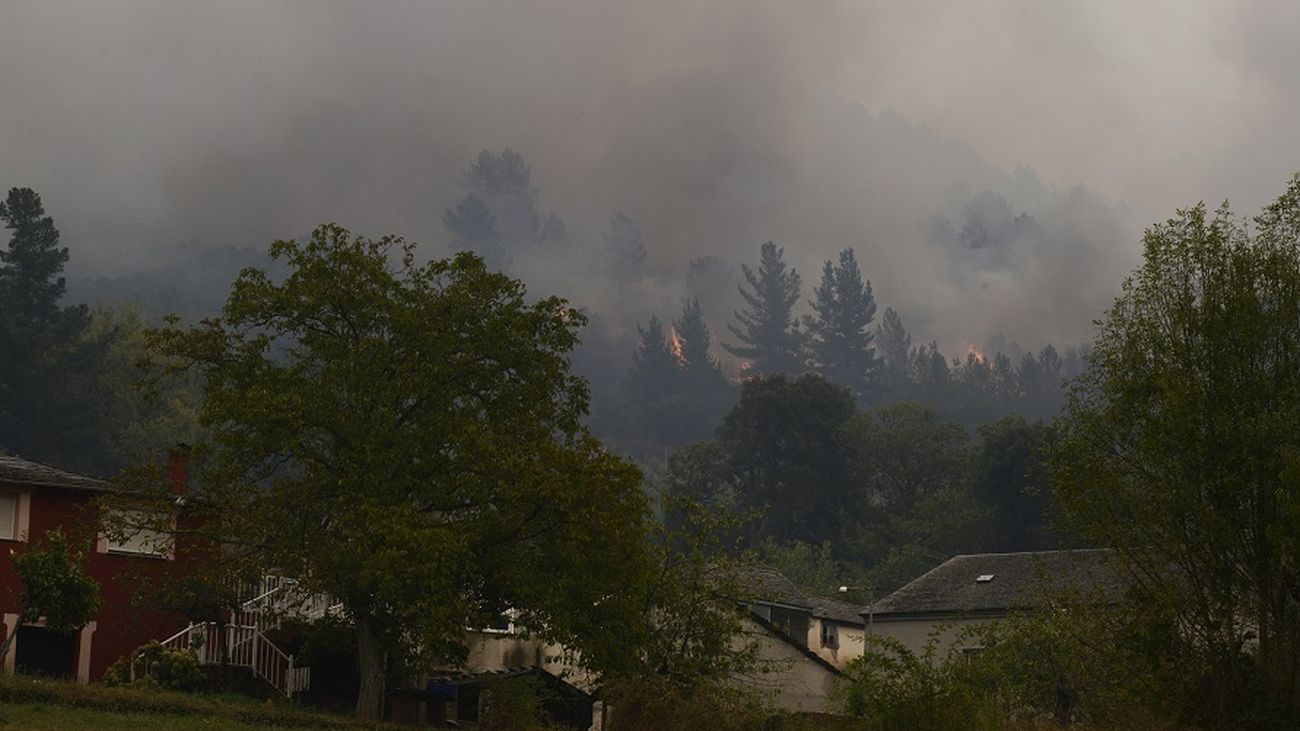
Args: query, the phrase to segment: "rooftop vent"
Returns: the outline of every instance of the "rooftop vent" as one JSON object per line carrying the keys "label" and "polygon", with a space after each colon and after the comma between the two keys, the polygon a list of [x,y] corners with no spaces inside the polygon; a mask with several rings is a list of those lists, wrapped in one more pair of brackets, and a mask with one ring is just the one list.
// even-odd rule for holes
{"label": "rooftop vent", "polygon": [[991,582],[994,578],[994,574],[981,574],[976,579],[976,583],[987,583]]}

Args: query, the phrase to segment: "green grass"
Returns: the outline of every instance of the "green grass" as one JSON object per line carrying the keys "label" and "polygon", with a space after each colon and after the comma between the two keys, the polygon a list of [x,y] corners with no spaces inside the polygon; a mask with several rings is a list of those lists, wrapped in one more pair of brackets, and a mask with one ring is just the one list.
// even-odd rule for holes
{"label": "green grass", "polygon": [[95,731],[171,729],[209,729],[213,731],[243,731],[275,729],[361,729],[394,728],[388,724],[364,723],[347,717],[314,711],[288,702],[260,702],[240,696],[180,693],[156,689],[110,687],[18,677],[0,677],[0,729],[63,730],[89,729]]}

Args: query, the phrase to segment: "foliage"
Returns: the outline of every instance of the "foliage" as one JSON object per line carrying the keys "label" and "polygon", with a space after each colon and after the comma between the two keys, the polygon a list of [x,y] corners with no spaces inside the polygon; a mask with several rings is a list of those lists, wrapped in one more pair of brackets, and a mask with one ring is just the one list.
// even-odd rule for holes
{"label": "foliage", "polygon": [[1175,725],[1168,712],[1179,699],[1170,695],[1170,667],[1152,662],[1145,650],[1172,631],[1165,618],[1134,610],[1135,605],[1092,593],[1044,597],[1044,608],[981,624],[936,626],[919,653],[888,636],[872,638],[873,651],[850,663],[837,700],[845,712],[864,721],[866,729],[918,729],[1038,727],[1067,727],[1081,724],[1090,728],[1167,728]]}
{"label": "foliage", "polygon": [[[127,729],[144,728],[173,729],[185,724],[203,724],[203,728],[239,728],[257,727],[325,729],[340,728],[375,728],[375,724],[311,711],[289,702],[256,701],[240,696],[182,693],[157,687],[88,685],[73,682],[12,676],[0,678],[0,706],[7,711],[26,705],[40,708],[42,718],[58,720],[92,718],[119,725],[107,727]],[[56,723],[37,728],[78,728],[71,723]]]}
{"label": "foliage", "polygon": [[640,229],[632,218],[620,211],[611,220],[609,229],[604,238],[607,270],[616,285],[622,287],[635,284],[640,281],[646,257],[646,248]]}
{"label": "foliage", "polygon": [[808,338],[809,364],[813,370],[832,382],[847,388],[858,398],[864,397],[872,386],[878,363],[873,342],[875,336],[871,329],[876,307],[869,279],[864,282],[853,248],[840,252],[838,264],[826,261],[821,282],[815,290],[816,297],[811,303],[815,316],[805,316],[803,320]]}
{"label": "foliage", "polygon": [[728,328],[739,344],[723,344],[727,351],[749,362],[749,372],[755,375],[796,374],[802,372],[804,335],[800,332],[793,308],[799,297],[801,278],[793,268],[788,270],[783,258],[784,249],[769,241],[762,245],[760,263],[757,273],[746,265],[741,266],[748,289],[741,285],[739,291],[748,309],[734,313],[738,324],[728,324]]}
{"label": "foliage", "polygon": [[717,362],[710,353],[711,336],[698,300],[690,299],[684,303],[682,312],[667,332],[658,317],[651,317],[646,327],[637,326],[640,341],[624,383],[631,425],[636,429],[636,440],[628,443],[677,447],[708,437],[714,425],[733,401],[733,390],[726,381]]}
{"label": "foliage", "polygon": [[848,682],[840,688],[839,702],[846,713],[862,720],[865,730],[915,729],[922,731],[958,728],[971,729],[995,729],[1000,727],[993,698],[976,692],[957,681],[957,666],[949,656],[941,656],[938,635],[933,635],[920,654],[916,653],[900,642],[888,637],[873,637],[871,651],[852,661],[845,671]]}
{"label": "foliage", "polygon": [[192,691],[200,689],[206,681],[206,675],[196,655],[191,651],[169,650],[156,641],[151,641],[113,663],[104,674],[103,681],[108,686],[135,684],[160,687],[178,691]]}
{"label": "foliage", "polygon": [[97,441],[93,415],[94,402],[87,397],[93,394],[97,359],[104,343],[84,339],[90,317],[85,305],[64,307],[60,303],[67,287],[61,273],[70,256],[67,247],[59,247],[59,233],[50,217],[46,216],[40,196],[29,188],[12,188],[0,206],[0,219],[11,233],[7,248],[0,251],[0,448],[36,459],[85,468],[84,444]]}
{"label": "foliage", "polygon": [[211,431],[196,499],[219,506],[225,540],[259,551],[261,560],[340,600],[356,623],[362,680],[358,709],[366,715],[377,710],[386,655],[412,662],[455,659],[463,653],[463,629],[514,606],[526,625],[578,651],[594,667],[621,663],[619,628],[632,625],[641,608],[608,587],[639,584],[648,565],[644,551],[646,507],[635,468],[604,451],[581,425],[588,401],[584,384],[567,372],[567,357],[584,318],[555,297],[527,304],[521,283],[488,270],[470,253],[417,266],[412,247],[396,239],[358,239],[337,226],[321,226],[308,242],[276,241],[270,255],[288,262],[289,275],[277,283],[253,268],[242,272],[220,317],[188,329],[172,326],[153,334],[154,349],[162,361],[196,369],[206,378],[201,423]]}
{"label": "foliage", "polygon": [[739,569],[749,557],[737,548],[735,536],[740,526],[753,516],[711,509],[688,498],[667,495],[663,511],[675,517],[655,539],[656,569],[641,598],[644,611],[646,639],[638,643],[637,665],[615,679],[661,677],[687,688],[704,683],[725,683],[758,664],[756,644],[743,638],[743,613],[737,608],[751,597],[739,582]]}
{"label": "foliage", "polygon": [[1092,540],[1116,547],[1151,611],[1176,618],[1179,631],[1161,651],[1184,671],[1183,688],[1196,688],[1203,722],[1227,724],[1222,708],[1233,707],[1233,717],[1300,719],[1300,544],[1300,487],[1295,466],[1300,447],[1300,394],[1295,377],[1300,365],[1300,175],[1255,221],[1254,233],[1225,207],[1210,215],[1202,204],[1146,231],[1144,264],[1133,273],[1101,323],[1091,368],[1073,391],[1062,425],[1065,432],[1052,464],[1058,496],[1073,524]]}
{"label": "foliage", "polygon": [[980,439],[973,460],[972,493],[990,507],[994,520],[1001,530],[993,545],[997,550],[1026,550],[1044,547],[1054,543],[1050,527],[1051,494],[1047,479],[1046,455],[1051,443],[1052,433],[1050,428],[1041,424],[1030,424],[1023,417],[1011,416],[980,426],[978,432]]}
{"label": "foliage", "polygon": [[613,709],[608,728],[612,731],[676,731],[680,729],[728,731],[747,731],[764,727],[771,712],[753,692],[726,683],[702,683],[688,687],[672,683],[665,678],[649,677],[612,686],[608,693]]}
{"label": "foliage", "polygon": [[537,678],[524,676],[499,680],[490,684],[487,689],[489,696],[478,727],[485,731],[541,731],[547,727],[545,711],[543,705],[544,688]]}
{"label": "foliage", "polygon": [[[101,602],[99,585],[84,572],[85,551],[71,544],[60,529],[45,532],[38,542],[30,544],[19,550],[9,549],[10,557],[21,588],[8,587],[18,608],[17,626],[43,619],[48,630],[61,634],[70,634],[79,631],[99,609]],[[0,645],[0,657],[6,656],[17,634],[10,631]]]}
{"label": "foliage", "polygon": [[731,471],[735,474],[742,507],[767,510],[751,531],[751,545],[756,545],[767,537],[816,541],[835,535],[844,518],[849,472],[848,454],[841,444],[840,432],[856,410],[849,392],[812,374],[791,380],[779,375],[744,382],[738,404],[725,418],[716,436],[728,454]]}
{"label": "foliage", "polygon": [[483,149],[459,180],[464,196],[455,207],[444,211],[443,222],[459,243],[482,256],[493,270],[508,271],[517,257],[528,255],[545,243],[562,240],[565,236],[565,224],[553,210],[543,217],[538,208],[539,198],[537,189],[532,185],[531,169],[521,154],[507,147],[500,154]]}

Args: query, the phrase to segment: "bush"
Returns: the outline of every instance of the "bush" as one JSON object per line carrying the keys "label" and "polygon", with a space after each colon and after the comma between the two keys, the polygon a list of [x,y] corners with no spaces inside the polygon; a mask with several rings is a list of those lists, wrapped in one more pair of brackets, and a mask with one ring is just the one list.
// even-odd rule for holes
{"label": "bush", "polygon": [[153,685],[171,690],[190,691],[199,689],[205,684],[206,676],[196,655],[191,651],[169,650],[156,641],[151,641],[127,656],[120,658],[108,668],[103,678],[105,684],[111,686],[134,684],[149,686]]}
{"label": "bush", "polygon": [[845,671],[849,683],[841,687],[838,700],[843,711],[863,722],[861,728],[868,730],[914,729],[918,731],[962,728],[967,729],[1000,729],[997,701],[986,693],[976,692],[962,677],[962,660],[950,656],[938,657],[938,645],[943,630],[937,630],[919,655],[892,638],[872,638],[872,652],[852,661]]}

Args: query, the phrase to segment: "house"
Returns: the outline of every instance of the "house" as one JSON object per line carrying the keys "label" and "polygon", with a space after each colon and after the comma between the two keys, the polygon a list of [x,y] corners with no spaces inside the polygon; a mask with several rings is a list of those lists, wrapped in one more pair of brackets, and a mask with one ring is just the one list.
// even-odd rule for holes
{"label": "house", "polygon": [[[778,708],[793,712],[824,713],[831,709],[831,696],[846,663],[863,653],[865,629],[861,615],[862,607],[806,594],[776,570],[765,567],[747,567],[736,579],[747,598],[739,607],[743,613],[735,645],[757,647],[758,665],[737,680],[767,696]],[[530,635],[506,616],[494,626],[467,632],[468,659],[460,668],[434,673],[420,689],[407,689],[398,694],[410,701],[421,700],[429,705],[425,711],[404,710],[405,717],[450,719],[455,712],[461,720],[476,718],[477,686],[495,678],[532,675],[577,694],[596,692],[594,679],[565,656],[564,647]],[[431,710],[439,702],[431,689],[454,694],[442,699],[443,709]],[[600,704],[596,705],[595,725],[599,727]]]}
{"label": "house", "polygon": [[964,628],[993,622],[1015,611],[1030,611],[1043,606],[1052,595],[1062,592],[1101,592],[1104,597],[1118,597],[1125,585],[1118,570],[1107,561],[1113,553],[1107,548],[1027,552],[971,554],[953,557],[870,606],[864,615],[869,644],[876,637],[893,638],[915,652],[923,650],[933,633],[938,632],[940,645],[964,644],[961,650],[975,650],[974,640],[960,637]]}
{"label": "house", "polygon": [[750,566],[742,570],[738,579],[741,588],[752,598],[749,604],[750,611],[780,629],[787,636],[836,668],[841,669],[865,652],[865,621],[862,614],[863,607],[827,597],[807,594],[776,569],[762,566]]}
{"label": "house", "polygon": [[[1,636],[18,633],[2,663],[7,671],[73,677],[83,683],[99,679],[113,662],[150,640],[165,636],[182,627],[179,619],[159,612],[144,611],[130,605],[131,588],[118,578],[130,564],[148,573],[150,565],[177,561],[174,549],[167,537],[145,529],[120,542],[102,534],[96,500],[115,488],[107,482],[10,455],[0,454],[0,587]],[[10,552],[56,528],[68,535],[87,537],[92,548],[84,569],[100,586],[102,606],[89,623],[73,636],[62,636],[46,630],[40,621],[19,627],[16,592],[7,589],[19,586]],[[184,490],[185,453],[175,452],[170,472],[175,491]]]}

